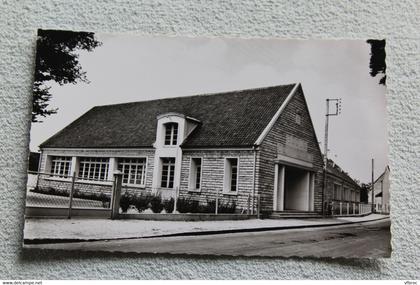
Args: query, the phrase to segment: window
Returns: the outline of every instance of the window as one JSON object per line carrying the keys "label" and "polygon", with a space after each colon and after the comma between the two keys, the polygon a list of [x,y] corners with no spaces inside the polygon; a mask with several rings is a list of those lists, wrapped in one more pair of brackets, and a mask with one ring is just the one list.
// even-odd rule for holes
{"label": "window", "polygon": [[79,170],[79,177],[80,179],[89,180],[94,180],[103,181],[108,179],[109,158],[86,157],[82,157],[81,159],[80,157]]}
{"label": "window", "polygon": [[165,126],[165,139],[164,144],[167,145],[177,145],[178,129],[178,124],[176,123],[167,123],[163,126]]}
{"label": "window", "polygon": [[295,120],[296,124],[301,125],[301,117],[302,117],[300,112],[298,112],[295,117]]}
{"label": "window", "polygon": [[163,158],[161,159],[162,163],[162,167],[161,186],[163,188],[173,188],[174,186],[174,180],[175,162],[175,158]]}
{"label": "window", "polygon": [[350,200],[350,192],[348,188],[344,188],[344,195],[343,200],[348,201]]}
{"label": "window", "polygon": [[191,159],[190,176],[189,189],[195,191],[199,190],[201,189],[202,163],[202,159],[200,158],[193,158]]}
{"label": "window", "polygon": [[73,157],[57,156],[53,156],[51,159],[51,171],[50,171],[54,176],[65,177],[70,175],[71,162],[72,158]]}
{"label": "window", "polygon": [[128,184],[132,184],[144,186],[145,184],[146,162],[146,158],[118,158],[118,170],[122,172],[123,176],[122,183]]}
{"label": "window", "polygon": [[226,193],[232,193],[237,192],[238,186],[238,158],[228,158],[226,159],[225,168],[225,185],[224,189]]}
{"label": "window", "polygon": [[341,200],[341,185],[338,184],[334,184],[333,195],[333,199],[336,200]]}

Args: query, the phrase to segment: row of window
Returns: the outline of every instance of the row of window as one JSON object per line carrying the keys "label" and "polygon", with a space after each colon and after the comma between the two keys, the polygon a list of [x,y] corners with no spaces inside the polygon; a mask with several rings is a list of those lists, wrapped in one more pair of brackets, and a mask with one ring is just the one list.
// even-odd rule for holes
{"label": "row of window", "polygon": [[[146,177],[146,158],[117,158],[117,168],[123,175],[123,183],[128,184],[144,186]],[[78,179],[89,180],[104,181],[108,180],[109,158],[91,157],[80,157],[79,162]],[[238,187],[238,158],[227,158],[226,160],[224,188],[228,191],[232,192],[236,192]],[[175,158],[161,158],[161,174],[160,187],[165,188],[174,188],[175,164]],[[72,157],[56,156],[51,158],[51,174],[60,177],[65,177],[70,175]],[[191,158],[189,188],[196,191],[200,190],[202,181],[202,158]]]}
{"label": "row of window", "polygon": [[[89,180],[104,181],[108,180],[109,162],[109,158],[91,157],[80,157],[79,162],[78,179]],[[118,170],[123,173],[123,183],[129,184],[144,185],[145,181],[146,158],[118,158]],[[60,177],[65,177],[70,175],[72,157],[58,157],[56,156],[51,158],[51,174]]]}
{"label": "row of window", "polygon": [[357,195],[359,195],[356,191],[346,188],[343,189],[342,185],[338,184],[334,184],[333,193],[333,198],[334,200],[351,201],[356,202],[360,201],[360,197]]}

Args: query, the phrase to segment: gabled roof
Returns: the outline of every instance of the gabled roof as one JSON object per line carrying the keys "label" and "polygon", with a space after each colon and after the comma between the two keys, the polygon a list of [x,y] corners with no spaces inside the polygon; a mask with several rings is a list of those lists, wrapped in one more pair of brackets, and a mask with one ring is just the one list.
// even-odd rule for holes
{"label": "gabled roof", "polygon": [[151,147],[156,138],[157,116],[161,114],[172,112],[180,113],[198,120],[202,123],[192,132],[182,145],[183,148],[204,147],[248,147],[253,145],[279,109],[295,85],[295,84],[251,89],[213,94],[199,95],[111,105],[99,106],[93,108],[59,132],[40,145],[41,148],[130,148]]}
{"label": "gabled roof", "polygon": [[334,162],[333,160],[329,159],[328,158],[327,169],[327,173],[328,173],[342,179],[347,182],[354,185],[355,187],[360,188],[360,185],[353,179]]}
{"label": "gabled roof", "polygon": [[389,173],[390,171],[389,165],[388,164],[385,168],[384,172],[374,181],[374,183],[375,185],[378,181],[379,180],[383,177],[384,177],[387,172]]}

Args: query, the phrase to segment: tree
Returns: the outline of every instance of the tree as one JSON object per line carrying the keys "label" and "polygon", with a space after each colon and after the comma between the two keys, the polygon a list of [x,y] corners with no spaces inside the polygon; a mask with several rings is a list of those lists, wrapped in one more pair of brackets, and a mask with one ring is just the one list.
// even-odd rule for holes
{"label": "tree", "polygon": [[85,32],[62,31],[52,30],[38,30],[37,49],[35,67],[35,71],[33,93],[33,99],[32,122],[41,122],[38,117],[45,117],[56,113],[57,109],[48,108],[49,102],[51,98],[50,87],[46,85],[47,82],[54,81],[60,85],[67,84],[75,84],[79,82],[89,83],[86,76],[86,72],[83,71],[79,61],[79,55],[76,51],[80,50],[91,51],[103,43],[96,40],[93,33]]}
{"label": "tree", "polygon": [[361,184],[360,201],[364,203],[368,203],[369,195],[371,188],[371,183],[366,183],[368,184],[363,183]]}
{"label": "tree", "polygon": [[386,43],[384,38],[384,40],[376,40],[370,39],[366,41],[371,47],[371,52],[370,54],[371,56],[369,65],[370,69],[370,74],[373,78],[374,77],[379,74],[381,74],[382,78],[380,79],[379,84],[386,85],[386,64],[385,60],[386,56],[385,47]]}

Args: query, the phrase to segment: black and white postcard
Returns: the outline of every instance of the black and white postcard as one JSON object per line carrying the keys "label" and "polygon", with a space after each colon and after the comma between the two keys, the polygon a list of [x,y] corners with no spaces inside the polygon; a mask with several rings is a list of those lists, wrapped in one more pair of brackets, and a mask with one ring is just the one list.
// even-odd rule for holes
{"label": "black and white postcard", "polygon": [[386,123],[386,88],[385,39],[337,40],[307,40],[173,37],[100,34],[91,32],[38,30],[33,94],[33,105],[24,233],[24,248],[142,253],[247,256],[378,258],[391,255],[388,147]]}

